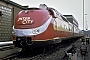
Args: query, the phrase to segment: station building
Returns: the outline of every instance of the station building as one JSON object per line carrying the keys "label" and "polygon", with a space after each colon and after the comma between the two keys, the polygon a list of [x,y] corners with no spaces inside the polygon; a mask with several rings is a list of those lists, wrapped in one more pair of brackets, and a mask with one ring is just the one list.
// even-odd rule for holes
{"label": "station building", "polygon": [[15,18],[18,12],[22,10],[27,8],[29,6],[23,6],[16,3],[12,1],[8,0],[0,0],[0,42],[3,41],[1,42],[5,41],[9,41],[12,40],[12,29]]}

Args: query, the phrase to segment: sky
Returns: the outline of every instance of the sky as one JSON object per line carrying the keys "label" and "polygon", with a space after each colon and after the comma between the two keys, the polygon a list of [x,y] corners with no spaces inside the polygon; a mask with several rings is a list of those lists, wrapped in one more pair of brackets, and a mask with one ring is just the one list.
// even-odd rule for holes
{"label": "sky", "polygon": [[[23,6],[27,6],[28,5],[30,7],[39,7],[39,4],[45,4],[49,7],[53,7],[54,8],[62,14],[65,15],[69,15],[67,14],[72,15],[73,15],[76,20],[77,20],[79,24],[79,27],[82,31],[83,29],[83,1],[84,1],[84,30],[85,30],[87,25],[89,31],[90,29],[90,19],[89,21],[90,17],[89,19],[90,15],[90,2],[89,4],[90,0],[14,0],[10,0],[17,3]],[[87,24],[86,26],[86,22],[87,20]]]}

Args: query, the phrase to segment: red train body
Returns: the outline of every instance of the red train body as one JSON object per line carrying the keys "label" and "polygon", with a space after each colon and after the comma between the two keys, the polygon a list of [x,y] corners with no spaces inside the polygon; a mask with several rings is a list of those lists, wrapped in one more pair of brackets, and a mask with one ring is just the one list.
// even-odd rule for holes
{"label": "red train body", "polygon": [[42,47],[47,45],[52,44],[60,43],[62,40],[62,38],[66,38],[73,37],[73,35],[76,36],[78,36],[79,30],[78,26],[77,28],[76,26],[77,31],[75,31],[77,32],[73,31],[73,24],[69,22],[65,17],[56,10],[52,8],[43,9],[41,8],[28,8],[30,9],[20,11],[18,14],[14,23],[13,30],[14,32],[13,37],[13,41],[15,45],[15,46],[24,48],[25,47],[31,46],[36,47]]}

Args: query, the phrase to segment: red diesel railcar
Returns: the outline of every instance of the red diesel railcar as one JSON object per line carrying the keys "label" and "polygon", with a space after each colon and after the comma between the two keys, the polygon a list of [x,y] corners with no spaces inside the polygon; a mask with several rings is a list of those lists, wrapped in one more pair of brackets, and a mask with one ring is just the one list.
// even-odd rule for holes
{"label": "red diesel railcar", "polygon": [[[73,24],[68,21],[63,15],[53,8],[48,7],[45,5],[40,5],[40,7],[38,8],[32,7],[34,8],[28,8],[27,10],[23,10],[19,12],[15,20],[13,27],[13,33],[14,31],[13,37],[13,41],[15,45],[15,46],[24,48],[25,47],[31,46],[36,47],[42,47],[47,45],[52,44],[60,43],[62,40],[62,38],[66,38],[73,37],[73,35],[74,33],[74,36],[78,36],[79,30],[78,26],[74,26],[76,27],[75,29],[74,27]],[[78,31],[74,31],[76,29]],[[74,30],[72,29],[74,28]]]}

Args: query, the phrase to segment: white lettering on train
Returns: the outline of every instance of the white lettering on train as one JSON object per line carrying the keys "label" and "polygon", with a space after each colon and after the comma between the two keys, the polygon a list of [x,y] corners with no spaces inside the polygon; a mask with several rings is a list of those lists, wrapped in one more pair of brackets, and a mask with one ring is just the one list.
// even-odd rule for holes
{"label": "white lettering on train", "polygon": [[22,21],[22,24],[26,24],[31,23],[32,25],[33,22],[34,21],[29,18],[31,17],[21,17],[23,18],[18,18],[18,21]]}

